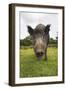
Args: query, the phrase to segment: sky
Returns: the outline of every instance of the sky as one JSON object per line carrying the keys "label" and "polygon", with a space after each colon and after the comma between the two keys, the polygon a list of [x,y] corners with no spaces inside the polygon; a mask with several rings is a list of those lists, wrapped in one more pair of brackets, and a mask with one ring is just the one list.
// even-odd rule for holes
{"label": "sky", "polygon": [[39,13],[29,12],[20,12],[19,15],[20,15],[19,18],[19,23],[20,27],[19,25],[20,29],[19,28],[20,32],[20,39],[24,39],[25,37],[29,36],[28,30],[27,27],[29,24],[33,29],[39,24],[44,24],[46,26],[48,24],[52,25],[50,27],[50,32],[49,33],[51,38],[56,39],[58,31],[58,14],[56,13],[46,13],[42,12],[44,13],[37,12]]}

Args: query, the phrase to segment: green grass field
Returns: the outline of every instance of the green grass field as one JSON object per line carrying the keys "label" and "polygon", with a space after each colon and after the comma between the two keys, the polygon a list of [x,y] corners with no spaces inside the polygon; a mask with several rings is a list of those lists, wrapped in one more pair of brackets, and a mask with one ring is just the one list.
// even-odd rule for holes
{"label": "green grass field", "polygon": [[23,77],[34,77],[47,76],[56,76],[58,73],[58,66],[57,57],[58,59],[57,54],[58,56],[57,52],[58,54],[57,48],[53,47],[49,47],[48,50],[48,63],[45,63],[47,62],[43,59],[40,61],[38,61],[36,57],[32,48],[24,49],[20,49],[20,75],[21,79]]}

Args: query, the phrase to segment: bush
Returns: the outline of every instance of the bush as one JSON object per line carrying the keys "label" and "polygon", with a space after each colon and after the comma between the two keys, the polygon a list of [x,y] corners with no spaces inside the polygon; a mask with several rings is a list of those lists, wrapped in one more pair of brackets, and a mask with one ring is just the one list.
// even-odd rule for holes
{"label": "bush", "polygon": [[23,39],[25,40],[20,40],[20,46],[23,45],[24,46],[28,46],[32,45],[32,42],[29,40]]}

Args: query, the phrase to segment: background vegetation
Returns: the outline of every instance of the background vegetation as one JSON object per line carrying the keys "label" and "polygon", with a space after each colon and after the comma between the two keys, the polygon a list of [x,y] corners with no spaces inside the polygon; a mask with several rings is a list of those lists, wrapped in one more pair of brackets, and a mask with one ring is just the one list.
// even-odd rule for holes
{"label": "background vegetation", "polygon": [[[25,47],[30,46],[31,48],[32,44],[32,40],[30,36],[29,36],[24,39],[20,40],[20,46],[21,48],[27,46]],[[50,38],[49,43],[49,47],[57,47],[57,42],[58,38],[56,37],[55,41],[53,38]]]}

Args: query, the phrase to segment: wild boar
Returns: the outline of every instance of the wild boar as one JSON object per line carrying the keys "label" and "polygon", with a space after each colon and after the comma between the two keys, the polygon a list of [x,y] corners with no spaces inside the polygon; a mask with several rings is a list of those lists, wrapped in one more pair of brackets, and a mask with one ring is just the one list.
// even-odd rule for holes
{"label": "wild boar", "polygon": [[45,60],[47,61],[47,49],[49,41],[49,34],[50,28],[50,24],[46,25],[46,26],[42,24],[38,24],[34,30],[31,26],[28,26],[28,31],[31,36],[33,41],[33,45],[34,51],[36,56],[39,60],[42,59],[43,56],[45,56]]}

